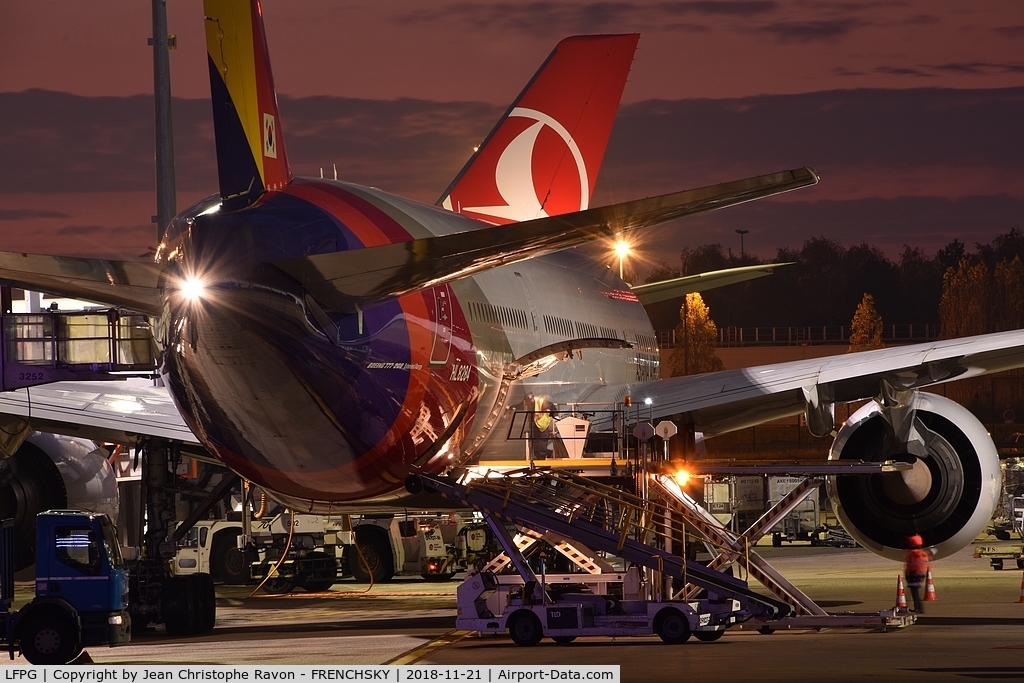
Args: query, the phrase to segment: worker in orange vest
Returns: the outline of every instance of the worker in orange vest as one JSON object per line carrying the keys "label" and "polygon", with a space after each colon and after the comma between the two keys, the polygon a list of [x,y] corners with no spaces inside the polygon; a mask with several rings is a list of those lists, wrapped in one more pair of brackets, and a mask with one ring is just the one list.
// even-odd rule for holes
{"label": "worker in orange vest", "polygon": [[907,538],[910,548],[907,552],[905,563],[905,571],[907,586],[910,590],[914,605],[914,613],[924,613],[921,596],[921,591],[930,568],[931,555],[928,551],[923,549],[923,538],[916,534]]}

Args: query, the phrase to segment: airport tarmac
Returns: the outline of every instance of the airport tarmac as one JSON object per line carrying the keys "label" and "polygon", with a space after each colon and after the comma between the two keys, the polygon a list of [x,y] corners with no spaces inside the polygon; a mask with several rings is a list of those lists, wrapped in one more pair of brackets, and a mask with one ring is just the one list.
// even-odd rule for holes
{"label": "airport tarmac", "polygon": [[[972,558],[970,548],[933,564],[937,601],[926,603],[926,612],[913,627],[887,632],[855,628],[779,631],[771,635],[733,628],[718,642],[666,646],[657,638],[582,638],[566,646],[546,640],[532,648],[517,647],[506,635],[481,637],[454,631],[456,581],[441,584],[412,580],[398,580],[369,589],[345,582],[335,585],[330,597],[306,596],[247,598],[251,589],[218,586],[218,623],[213,632],[197,638],[167,639],[160,630],[135,636],[131,644],[118,648],[90,648],[89,655],[95,663],[339,664],[620,664],[623,682],[755,680],[761,681],[960,680],[1024,680],[1024,603],[1020,603],[1022,572],[1018,570],[993,571],[986,560]],[[760,549],[789,579],[829,611],[876,612],[894,605],[900,565],[860,550],[793,546]]]}

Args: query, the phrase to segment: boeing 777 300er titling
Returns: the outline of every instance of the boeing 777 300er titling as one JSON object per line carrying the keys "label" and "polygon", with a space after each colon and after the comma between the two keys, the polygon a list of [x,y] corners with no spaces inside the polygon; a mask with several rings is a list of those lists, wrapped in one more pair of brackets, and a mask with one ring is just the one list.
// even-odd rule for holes
{"label": "boeing 777 300er titling", "polygon": [[[623,283],[616,272],[572,247],[817,183],[815,172],[805,168],[593,209],[589,201],[638,36],[577,36],[562,42],[434,207],[341,181],[292,177],[257,0],[205,0],[205,17],[220,190],[173,219],[152,263],[0,253],[0,275],[8,284],[121,306],[151,315],[163,382],[189,430],[218,460],[292,509],[325,511],[356,502],[400,500],[409,473],[438,474],[508,446],[496,423],[529,391],[560,404],[650,399],[649,417],[671,417],[688,429],[714,435],[802,412],[814,434],[834,433],[833,405],[873,398],[839,430],[830,459],[910,459],[914,468],[901,473],[836,478],[830,483],[840,519],[857,540],[877,553],[901,557],[906,535],[918,532],[940,557],[968,543],[987,523],[1000,491],[997,453],[984,428],[968,411],[945,398],[917,391],[929,385],[1024,365],[1024,332],[1011,332],[689,377],[660,380],[656,339],[640,300],[646,292]],[[39,429],[88,436],[92,425],[117,423],[133,435],[167,436],[129,409],[95,418],[85,410],[60,413],[59,384],[52,393],[33,393],[31,401],[0,401],[4,412],[41,420]],[[118,391],[129,404],[134,388]]]}

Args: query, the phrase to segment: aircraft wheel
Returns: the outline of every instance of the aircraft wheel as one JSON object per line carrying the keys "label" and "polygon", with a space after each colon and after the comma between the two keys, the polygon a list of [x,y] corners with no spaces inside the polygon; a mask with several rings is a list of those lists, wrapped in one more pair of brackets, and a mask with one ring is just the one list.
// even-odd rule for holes
{"label": "aircraft wheel", "polygon": [[195,609],[196,601],[194,594],[194,584],[190,576],[175,576],[167,579],[164,585],[161,598],[161,612],[167,634],[171,636],[188,635],[195,632],[197,621]]}
{"label": "aircraft wheel", "polygon": [[533,646],[539,643],[543,637],[543,629],[539,618],[532,611],[523,609],[513,614],[508,621],[508,627],[511,638],[517,645],[524,646]]}
{"label": "aircraft wheel", "polygon": [[51,610],[36,610],[28,616],[25,625],[20,629],[20,646],[22,654],[28,662],[34,665],[61,665],[70,663],[81,653],[79,633],[70,614]]}
{"label": "aircraft wheel", "polygon": [[655,632],[665,643],[674,644],[683,644],[689,639],[691,632],[688,619],[680,611],[674,608],[668,607],[661,610],[655,617],[653,626]]}
{"label": "aircraft wheel", "polygon": [[724,634],[724,630],[720,630],[718,631],[697,631],[693,633],[696,639],[702,642],[714,642],[721,638]]}
{"label": "aircraft wheel", "polygon": [[205,573],[197,573],[188,576],[192,583],[192,593],[194,601],[195,633],[204,633],[213,629],[216,621],[216,598],[215,589],[212,577]]}

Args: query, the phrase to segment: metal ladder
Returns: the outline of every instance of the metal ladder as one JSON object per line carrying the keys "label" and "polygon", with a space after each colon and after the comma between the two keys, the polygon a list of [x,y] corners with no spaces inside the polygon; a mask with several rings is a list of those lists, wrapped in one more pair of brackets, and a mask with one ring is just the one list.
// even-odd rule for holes
{"label": "metal ladder", "polygon": [[491,475],[462,484],[446,479],[424,475],[410,475],[406,487],[415,494],[425,489],[439,492],[448,499],[517,525],[527,526],[541,533],[551,532],[584,544],[595,550],[613,553],[627,561],[697,585],[718,596],[739,600],[744,607],[760,618],[778,618],[790,614],[793,608],[784,601],[753,591],[746,582],[677,555],[670,551],[673,541],[685,538],[686,527],[681,514],[674,514],[666,505],[639,497],[572,473],[535,468]]}

